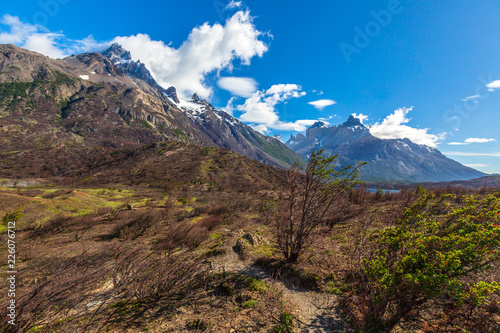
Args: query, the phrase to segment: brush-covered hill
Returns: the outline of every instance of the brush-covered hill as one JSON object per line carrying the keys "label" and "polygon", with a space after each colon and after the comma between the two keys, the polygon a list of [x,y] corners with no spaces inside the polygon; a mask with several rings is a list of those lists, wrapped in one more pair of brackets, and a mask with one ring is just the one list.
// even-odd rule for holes
{"label": "brush-covered hill", "polygon": [[117,151],[105,161],[91,165],[87,165],[85,171],[74,181],[81,186],[110,186],[114,185],[135,186],[164,190],[168,192],[189,188],[193,186],[204,191],[233,192],[251,192],[266,191],[281,187],[286,183],[286,170],[269,166],[237,153],[224,149],[192,145],[173,140],[166,142],[148,145],[129,150]]}

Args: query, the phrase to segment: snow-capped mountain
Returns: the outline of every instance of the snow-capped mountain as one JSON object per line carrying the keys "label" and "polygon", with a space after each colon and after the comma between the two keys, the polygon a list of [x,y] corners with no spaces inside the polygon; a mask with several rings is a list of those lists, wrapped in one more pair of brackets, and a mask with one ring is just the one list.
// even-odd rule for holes
{"label": "snow-capped mountain", "polygon": [[[65,174],[75,162],[83,164],[84,156],[104,158],[116,152],[122,152],[168,140],[175,140],[198,145],[225,148],[274,166],[287,167],[296,162],[302,162],[314,150],[325,148],[327,153],[340,155],[342,164],[353,164],[357,161],[371,162],[361,170],[365,180],[381,181],[388,180],[403,182],[444,181],[476,178],[484,175],[447,158],[435,149],[415,144],[408,140],[383,140],[373,137],[368,130],[359,120],[352,117],[342,125],[332,126],[319,122],[310,127],[304,135],[292,136],[285,147],[279,138],[262,135],[225,112],[218,110],[209,103],[195,95],[187,100],[179,99],[173,87],[166,89],[158,85],[145,66],[138,61],[133,61],[127,51],[115,44],[104,53],[85,53],[57,60],[10,45],[0,45],[0,81],[10,86],[0,101],[0,126],[6,129],[0,137],[4,151],[26,151],[33,154],[28,158],[22,154],[4,155],[4,165],[12,165],[11,171],[21,166],[40,174]],[[44,163],[23,164],[23,162],[38,160]]]}
{"label": "snow-capped mountain", "polygon": [[285,143],[294,151],[305,158],[309,157],[313,150],[325,149],[325,154],[339,155],[341,166],[355,165],[357,161],[370,162],[361,169],[361,179],[368,181],[380,181],[411,182],[466,180],[484,176],[484,174],[448,158],[442,154],[437,149],[422,145],[416,144],[407,139],[395,139],[385,140],[374,137],[358,118],[351,116],[346,122],[337,126],[331,126],[319,121],[307,129],[305,136],[301,134],[294,135]]}
{"label": "snow-capped mountain", "polygon": [[155,81],[147,67],[139,61],[134,61],[128,51],[118,44],[114,44],[102,54],[113,62],[120,69],[136,84],[143,90],[159,98],[169,109],[181,111],[189,119],[190,123],[185,125],[183,131],[188,132],[200,143],[204,145],[215,146],[228,149],[248,156],[268,164],[282,167],[286,167],[296,162],[303,162],[301,158],[292,151],[281,141],[261,134],[225,112],[217,109],[205,100],[201,99],[195,93],[190,99],[185,100],[178,97],[175,87],[163,88]]}

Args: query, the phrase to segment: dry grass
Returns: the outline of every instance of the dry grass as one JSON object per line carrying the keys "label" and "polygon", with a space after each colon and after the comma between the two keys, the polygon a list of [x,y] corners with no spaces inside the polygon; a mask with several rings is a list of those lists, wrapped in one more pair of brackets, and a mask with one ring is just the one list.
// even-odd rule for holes
{"label": "dry grass", "polygon": [[[403,208],[416,198],[410,191],[380,199],[368,194],[351,196],[340,202],[333,226],[327,224],[314,235],[314,241],[297,264],[284,264],[274,244],[274,228],[269,223],[263,203],[279,196],[270,189],[254,192],[240,192],[238,186],[233,192],[211,190],[200,184],[191,184],[185,189],[172,190],[167,193],[162,189],[140,186],[124,186],[77,188],[56,186],[25,189],[0,188],[0,216],[19,207],[23,215],[18,226],[18,287],[22,311],[19,315],[25,332],[34,326],[40,332],[128,331],[133,332],[144,330],[167,332],[191,331],[228,332],[232,330],[268,331],[275,325],[280,313],[285,311],[279,291],[272,288],[256,291],[248,277],[210,271],[210,262],[225,254],[234,244],[227,243],[235,233],[240,236],[241,255],[256,262],[271,273],[299,287],[321,293],[333,293],[348,299],[354,295],[350,273],[358,254],[365,233],[392,225]],[[492,327],[500,324],[499,308],[492,303],[472,311],[429,304],[429,310],[411,314],[401,326],[429,332],[457,332],[464,329],[475,332],[473,328],[480,324]],[[497,267],[482,278],[486,280],[498,280],[500,272]],[[165,284],[166,280],[178,283]],[[189,276],[196,279],[180,279]]]}

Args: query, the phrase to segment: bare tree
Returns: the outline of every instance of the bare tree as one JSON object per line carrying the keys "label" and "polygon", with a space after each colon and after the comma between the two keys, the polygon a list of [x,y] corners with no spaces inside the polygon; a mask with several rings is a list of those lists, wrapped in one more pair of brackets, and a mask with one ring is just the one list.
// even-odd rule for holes
{"label": "bare tree", "polygon": [[355,167],[349,166],[337,170],[338,155],[326,157],[321,149],[318,153],[313,151],[305,171],[298,164],[292,166],[288,172],[288,192],[285,199],[276,215],[277,239],[278,246],[287,261],[295,263],[311,241],[311,237],[321,224],[327,219],[332,208],[341,195],[358,183],[359,169],[364,163],[360,163]]}

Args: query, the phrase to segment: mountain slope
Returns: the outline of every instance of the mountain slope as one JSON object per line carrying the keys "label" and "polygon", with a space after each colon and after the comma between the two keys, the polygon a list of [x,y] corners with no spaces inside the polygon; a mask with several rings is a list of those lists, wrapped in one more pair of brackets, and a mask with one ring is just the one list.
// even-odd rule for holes
{"label": "mountain slope", "polygon": [[314,150],[325,149],[326,154],[340,155],[340,162],[341,166],[350,165],[355,165],[357,161],[370,162],[361,168],[361,178],[366,181],[379,182],[385,181],[396,182],[437,182],[442,181],[465,180],[481,177],[486,175],[478,171],[464,166],[457,162],[446,157],[436,149],[423,145],[416,144],[407,139],[395,139],[385,140],[374,137],[359,119],[350,116],[346,122],[337,126],[329,126],[321,122],[317,122],[306,131],[306,136],[298,133],[297,137],[292,136],[286,143],[290,148],[305,158]]}
{"label": "mountain slope", "polygon": [[0,45],[0,155],[0,171],[3,177],[58,175],[80,172],[79,166],[85,164],[82,159],[104,159],[113,152],[167,140],[176,140],[194,144],[225,148],[241,153],[270,165],[284,167],[302,159],[275,139],[261,135],[239,121],[234,127],[228,123],[237,121],[228,115],[218,116],[221,112],[214,109],[204,113],[202,121],[196,121],[190,113],[182,109],[151,81],[147,82],[139,77],[147,72],[141,70],[136,72],[142,75],[132,76],[100,53],[89,53],[56,60],[10,45]]}
{"label": "mountain slope", "polygon": [[[132,80],[144,90],[151,92],[156,96],[167,99],[167,104],[173,105],[184,112],[192,122],[197,133],[202,134],[197,136],[201,144],[220,147],[249,156],[261,162],[277,166],[286,167],[298,162],[302,164],[303,160],[280,141],[274,138],[263,135],[226,113],[218,110],[206,101],[200,99],[195,93],[190,100],[180,100],[177,95],[175,87],[165,89],[156,82],[147,68],[139,61],[133,61],[129,53],[118,44],[114,44],[102,54],[109,59],[118,67]],[[144,87],[145,82],[148,87]]]}

